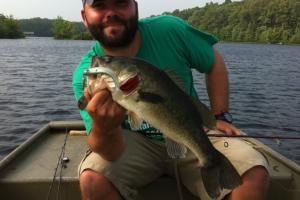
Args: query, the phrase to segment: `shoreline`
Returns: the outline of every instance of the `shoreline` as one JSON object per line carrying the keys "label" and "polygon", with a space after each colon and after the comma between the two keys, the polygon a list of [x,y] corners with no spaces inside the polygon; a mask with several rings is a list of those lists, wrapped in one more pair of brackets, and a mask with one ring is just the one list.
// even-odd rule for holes
{"label": "shoreline", "polygon": [[[300,46],[300,44],[296,43],[271,43],[255,42],[237,41],[224,41],[220,40],[217,44],[224,44],[228,43],[237,44],[253,44],[270,45],[281,45],[296,46]],[[33,36],[32,37],[16,38],[0,38],[0,40],[15,40],[30,39],[47,38],[52,38],[53,40],[62,41],[60,40],[77,41],[94,41],[96,40],[85,39],[87,40],[79,39],[56,39],[53,37],[34,36]]]}

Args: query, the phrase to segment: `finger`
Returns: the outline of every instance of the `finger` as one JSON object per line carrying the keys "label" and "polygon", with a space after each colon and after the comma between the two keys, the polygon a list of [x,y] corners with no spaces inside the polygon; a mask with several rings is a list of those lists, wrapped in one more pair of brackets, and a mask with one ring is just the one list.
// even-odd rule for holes
{"label": "finger", "polygon": [[226,135],[230,136],[233,135],[232,129],[230,128],[226,128],[224,131]]}
{"label": "finger", "polygon": [[126,111],[126,109],[115,102],[113,102],[112,108],[113,112],[114,112],[118,115],[125,115]]}
{"label": "finger", "polygon": [[90,113],[94,113],[99,109],[103,108],[103,107],[111,98],[111,97],[110,93],[106,90],[102,90],[98,92],[97,92],[91,99],[86,108],[86,110]]}
{"label": "finger", "polygon": [[222,132],[226,135],[233,135],[235,133],[235,129],[236,129],[233,125],[223,121],[219,120],[217,120],[216,127],[218,130]]}
{"label": "finger", "polygon": [[225,130],[226,134],[231,136],[232,135],[241,135],[240,130],[233,126],[234,125],[229,124],[229,125]]}
{"label": "finger", "polygon": [[111,98],[110,100],[106,101],[104,105],[102,106],[107,110],[107,114],[110,116],[114,116],[118,115],[116,116],[124,115],[126,113],[126,109],[122,107],[122,106],[117,103]]}
{"label": "finger", "polygon": [[86,87],[84,90],[84,95],[89,103],[90,99],[91,101],[91,97]]}
{"label": "finger", "polygon": [[235,127],[233,127],[233,135],[241,135],[241,131],[237,128]]}
{"label": "finger", "polygon": [[89,94],[87,90],[88,89],[84,89],[83,96],[80,97],[77,103],[77,105],[80,110],[84,110],[87,106],[90,100],[91,99]]}
{"label": "finger", "polygon": [[204,132],[207,133],[209,132],[209,129],[207,127],[203,127]]}

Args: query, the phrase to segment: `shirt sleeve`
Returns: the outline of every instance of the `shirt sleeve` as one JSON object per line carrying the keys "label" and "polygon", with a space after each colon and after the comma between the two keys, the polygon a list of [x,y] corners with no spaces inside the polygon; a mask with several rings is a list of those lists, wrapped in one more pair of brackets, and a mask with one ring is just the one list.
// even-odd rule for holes
{"label": "shirt sleeve", "polygon": [[214,54],[213,45],[218,42],[218,39],[212,35],[209,34],[198,30],[186,23],[185,24],[185,38],[184,36],[185,45],[187,49],[187,54],[190,65],[191,68],[195,68],[197,70],[202,73],[205,73],[210,71],[213,65],[215,57]]}
{"label": "shirt sleeve", "polygon": [[[73,74],[73,77],[72,84],[75,98],[77,102],[83,95],[83,89],[84,91],[83,84],[83,74],[84,70],[89,68],[91,63],[91,58],[96,55],[95,54],[93,50],[93,49],[84,55],[81,61],[77,67]],[[80,114],[85,126],[87,134],[89,134],[91,130],[92,125],[92,121],[89,115],[86,110],[80,110]]]}

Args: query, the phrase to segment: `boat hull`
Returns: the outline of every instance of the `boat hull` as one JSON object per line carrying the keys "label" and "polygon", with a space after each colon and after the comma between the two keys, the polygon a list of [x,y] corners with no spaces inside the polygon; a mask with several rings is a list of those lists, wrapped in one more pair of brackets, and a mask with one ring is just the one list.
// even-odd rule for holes
{"label": "boat hull", "polygon": [[[42,128],[30,138],[11,153],[0,162],[0,198],[13,200],[22,199],[26,200],[55,199],[74,200],[81,199],[78,177],[77,168],[87,148],[87,136],[84,135],[84,127],[82,122],[76,121],[63,121],[59,122],[51,122]],[[270,165],[271,180],[270,189],[268,196],[268,200],[280,200],[285,199],[292,200],[296,200],[300,199],[300,166],[291,161],[254,139],[246,139],[246,141],[265,156]],[[154,182],[140,189],[138,199],[154,199],[158,200],[163,199],[178,199],[176,181],[172,178],[164,176]],[[58,161],[61,154],[63,145],[66,141],[64,156],[68,158],[69,162],[65,163],[66,168],[57,168]],[[195,200],[197,198],[189,193],[184,187],[183,190],[184,200]],[[52,178],[57,167],[56,178]]]}

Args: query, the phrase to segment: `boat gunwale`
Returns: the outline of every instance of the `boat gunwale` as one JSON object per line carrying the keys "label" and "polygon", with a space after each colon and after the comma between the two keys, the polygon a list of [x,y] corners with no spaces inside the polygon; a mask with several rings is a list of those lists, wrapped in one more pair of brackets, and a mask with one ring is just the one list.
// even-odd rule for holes
{"label": "boat gunwale", "polygon": [[38,178],[40,179],[34,178],[23,180],[20,179],[18,180],[5,179],[5,178],[0,180],[1,184],[6,183],[37,183],[35,182],[43,183],[47,183],[51,182],[50,183],[54,180],[54,181],[69,182],[78,182],[79,179],[76,177],[77,178],[71,177],[55,177],[53,180],[53,177],[48,177],[50,178]]}
{"label": "boat gunwale", "polygon": [[[22,143],[15,149],[0,161],[0,171],[4,168],[20,154],[30,147],[30,145],[40,138],[42,136],[48,133],[54,132],[54,130],[61,130],[65,129],[69,131],[73,129],[78,130],[84,130],[84,125],[82,121],[78,120],[77,121],[73,120],[75,121],[51,121],[40,129],[25,141]],[[286,167],[290,169],[296,173],[300,175],[300,168],[298,164],[282,155],[256,139],[248,138],[244,138],[244,140],[248,142],[256,149],[262,153],[264,153],[271,157]],[[242,134],[247,135],[244,131]]]}
{"label": "boat gunwale", "polygon": [[46,133],[50,131],[50,128],[49,123],[45,125],[35,133],[22,143],[10,153],[6,156],[0,161],[0,171],[3,169],[11,162],[20,154],[22,153],[28,148],[37,140],[42,136],[46,134]]}
{"label": "boat gunwale", "polygon": [[[300,166],[295,162],[272,149],[268,146],[259,141],[259,140],[251,138],[245,138],[244,140],[252,144],[250,145],[258,151],[264,154],[264,153],[271,157],[271,158],[275,160],[279,163],[290,169],[296,173],[300,175]],[[247,135],[246,133],[242,132],[243,134]]]}

